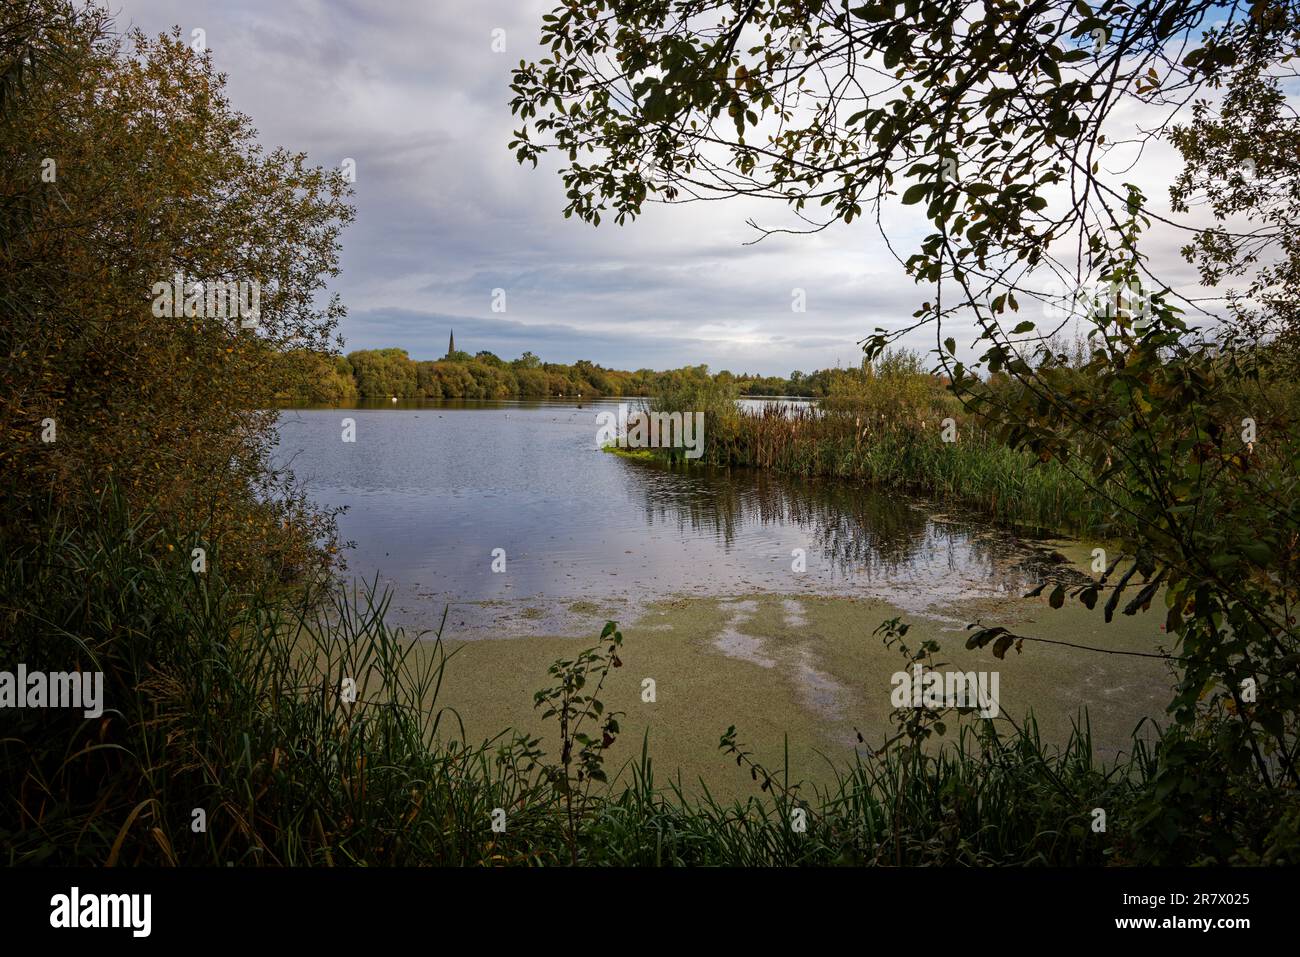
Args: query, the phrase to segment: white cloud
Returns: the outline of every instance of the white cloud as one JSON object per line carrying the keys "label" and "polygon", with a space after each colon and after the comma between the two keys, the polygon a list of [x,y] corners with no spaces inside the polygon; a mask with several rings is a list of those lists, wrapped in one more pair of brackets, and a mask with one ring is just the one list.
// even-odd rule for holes
{"label": "white cloud", "polygon": [[[911,281],[880,239],[870,219],[805,237],[775,236],[753,247],[746,218],[784,226],[790,215],[778,205],[744,201],[650,208],[634,225],[592,227],[562,218],[563,188],[554,171],[519,167],[506,146],[516,122],[509,112],[509,67],[536,54],[537,27],[552,0],[478,0],[453,4],[344,2],[319,0],[121,0],[119,20],[156,33],[176,22],[186,31],[203,26],[219,69],[228,73],[232,104],[251,116],[265,143],[306,150],[322,166],[356,159],[358,219],[344,236],[343,273],[336,286],[352,314],[342,327],[349,347],[397,345],[422,358],[444,352],[448,322],[457,322],[458,340],[470,349],[505,342],[558,362],[586,357],[617,366],[693,364],[775,373],[859,362],[858,341],[879,326],[902,327],[927,293]],[[1163,146],[1145,156],[1131,175],[1161,198],[1177,159]],[[1183,238],[1162,227],[1151,235],[1157,263],[1190,280],[1195,276],[1176,256]],[[924,232],[914,209],[889,208],[883,218],[903,251]],[[490,311],[491,291],[506,288],[510,310],[503,316]],[[806,290],[808,312],[791,313],[791,289]],[[507,53],[491,52],[491,30],[506,29]],[[934,348],[929,331],[906,340],[915,347]]]}

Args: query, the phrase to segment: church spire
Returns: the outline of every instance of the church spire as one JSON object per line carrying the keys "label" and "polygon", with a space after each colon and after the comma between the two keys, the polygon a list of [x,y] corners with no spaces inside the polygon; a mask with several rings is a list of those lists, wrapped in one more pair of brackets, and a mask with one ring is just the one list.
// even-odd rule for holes
{"label": "church spire", "polygon": [[456,351],[454,337],[454,328],[450,334],[447,358],[451,359]]}

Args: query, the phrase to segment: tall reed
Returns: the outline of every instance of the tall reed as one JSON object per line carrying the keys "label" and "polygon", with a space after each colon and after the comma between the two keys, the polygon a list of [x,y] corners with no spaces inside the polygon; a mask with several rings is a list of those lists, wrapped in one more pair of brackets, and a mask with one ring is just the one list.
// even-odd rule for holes
{"label": "tall reed", "polygon": [[[712,465],[767,468],[800,476],[837,478],[916,493],[981,511],[997,521],[1066,533],[1105,532],[1114,520],[1114,507],[1057,461],[1041,462],[1029,454],[1008,449],[953,407],[901,414],[865,410],[860,404],[830,402],[817,407],[772,402],[754,410],[706,421],[705,462]],[[951,420],[950,441],[945,440],[945,419]]]}

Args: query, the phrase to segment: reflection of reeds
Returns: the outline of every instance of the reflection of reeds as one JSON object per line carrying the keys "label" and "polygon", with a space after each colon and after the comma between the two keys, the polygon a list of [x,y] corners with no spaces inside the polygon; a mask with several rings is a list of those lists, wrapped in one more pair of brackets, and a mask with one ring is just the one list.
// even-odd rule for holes
{"label": "reflection of reeds", "polygon": [[757,471],[750,473],[692,469],[688,474],[675,476],[674,483],[647,482],[644,492],[646,520],[675,522],[678,529],[711,532],[729,547],[746,525],[798,526],[808,531],[812,541],[820,545],[823,556],[842,570],[864,567],[892,570],[909,563],[939,527],[932,527],[926,512],[902,500],[864,493],[862,488],[847,484],[821,481],[794,482],[783,476]]}
{"label": "reflection of reeds", "polygon": [[964,568],[979,568],[991,576],[1004,575],[1018,583],[1061,577],[1065,570],[1051,566],[1044,550],[1016,544],[1004,535],[980,535],[976,516],[954,515],[954,521],[935,521],[922,502],[876,492],[855,482],[815,479],[796,480],[770,470],[672,469],[671,481],[662,481],[655,470],[640,471],[646,522],[675,524],[679,530],[710,533],[729,548],[747,526],[798,526],[819,551],[823,562],[843,574],[865,574],[868,578],[891,577],[935,552],[961,555]]}
{"label": "reflection of reeds", "polygon": [[[707,424],[704,462],[715,465],[771,469],[801,476],[848,479],[886,488],[902,489],[976,509],[998,521],[1064,532],[1104,531],[1112,508],[1056,461],[1040,462],[1029,454],[1011,450],[956,413],[931,412],[928,421],[910,411],[894,415],[839,402],[819,408],[773,404]],[[949,416],[958,422],[956,442],[942,441],[942,419]]]}

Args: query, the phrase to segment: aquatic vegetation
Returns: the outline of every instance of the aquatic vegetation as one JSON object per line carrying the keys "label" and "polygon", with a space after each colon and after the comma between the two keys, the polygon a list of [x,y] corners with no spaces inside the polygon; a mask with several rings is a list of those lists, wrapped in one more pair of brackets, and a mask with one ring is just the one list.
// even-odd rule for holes
{"label": "aquatic vegetation", "polygon": [[[706,417],[704,464],[726,467],[766,468],[803,477],[826,477],[903,490],[975,509],[1000,522],[1064,533],[1110,534],[1116,509],[1057,461],[1044,462],[1027,453],[1007,448],[955,408],[935,408],[911,418],[881,413],[864,415],[855,405],[810,406],[770,403],[755,411],[739,411],[729,416]],[[944,441],[944,420],[951,422],[955,441]]]}

